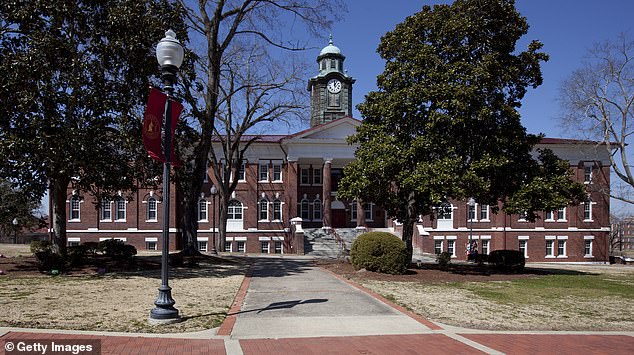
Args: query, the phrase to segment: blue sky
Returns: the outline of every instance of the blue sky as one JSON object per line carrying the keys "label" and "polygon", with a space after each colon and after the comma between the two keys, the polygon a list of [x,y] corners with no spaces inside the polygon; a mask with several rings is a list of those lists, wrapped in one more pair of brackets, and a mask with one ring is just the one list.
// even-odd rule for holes
{"label": "blue sky", "polygon": [[[560,84],[573,70],[579,67],[587,50],[593,43],[614,38],[621,32],[634,33],[634,0],[516,0],[516,6],[521,14],[527,18],[530,29],[518,49],[525,49],[527,43],[534,39],[540,40],[544,45],[543,51],[550,55],[550,60],[542,66],[544,82],[539,88],[529,91],[524,100],[521,110],[523,125],[532,133],[543,133],[551,137],[562,137],[571,135],[560,128],[557,119],[560,113],[557,98]],[[353,89],[353,100],[355,105],[363,101],[364,95],[376,89],[376,76],[382,72],[384,63],[376,52],[381,36],[392,29],[409,15],[419,11],[424,4],[450,3],[450,1],[376,0],[352,0],[347,2],[349,12],[341,22],[335,24],[332,29],[333,41],[346,57],[347,72],[357,80]],[[317,48],[310,58],[315,58],[319,52]],[[360,119],[360,114],[355,110],[353,115]],[[325,39],[323,44],[320,48],[328,44]]]}

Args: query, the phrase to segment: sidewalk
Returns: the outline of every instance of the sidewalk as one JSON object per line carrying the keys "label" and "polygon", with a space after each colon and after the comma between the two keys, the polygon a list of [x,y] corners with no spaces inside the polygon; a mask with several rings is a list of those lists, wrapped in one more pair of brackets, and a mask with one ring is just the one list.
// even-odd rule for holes
{"label": "sidewalk", "polygon": [[227,319],[220,328],[201,332],[164,335],[34,330],[0,328],[0,346],[4,355],[7,342],[15,344],[20,341],[73,339],[77,341],[101,340],[101,354],[421,354],[467,354],[478,353],[501,354],[609,354],[634,352],[634,332],[503,332],[474,330],[433,323],[394,304],[321,268],[313,266],[310,260],[303,258],[293,259],[257,258],[246,278]]}

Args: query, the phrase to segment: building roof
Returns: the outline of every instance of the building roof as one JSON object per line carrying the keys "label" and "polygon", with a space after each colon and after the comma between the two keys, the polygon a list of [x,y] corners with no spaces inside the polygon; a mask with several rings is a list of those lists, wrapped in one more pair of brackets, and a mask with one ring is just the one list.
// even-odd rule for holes
{"label": "building roof", "polygon": [[577,145],[581,144],[596,145],[602,145],[606,143],[600,141],[582,140],[562,138],[556,138],[544,137],[540,140],[539,144],[566,144]]}
{"label": "building roof", "polygon": [[320,55],[319,53],[320,58],[322,55],[331,54],[341,55],[341,52],[339,48],[333,45],[332,36],[331,34],[330,37],[329,44],[321,50]]}

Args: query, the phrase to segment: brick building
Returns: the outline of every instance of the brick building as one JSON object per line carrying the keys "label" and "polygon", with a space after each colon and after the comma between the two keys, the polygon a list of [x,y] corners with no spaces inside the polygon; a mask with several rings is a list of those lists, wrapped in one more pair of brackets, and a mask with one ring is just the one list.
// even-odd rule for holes
{"label": "brick building", "polygon": [[[307,82],[311,100],[311,128],[289,135],[263,135],[247,150],[245,163],[238,173],[239,183],[229,203],[227,230],[226,251],[234,253],[304,253],[304,236],[295,232],[290,219],[301,221],[302,228],[344,228],[387,229],[400,235],[400,226],[387,218],[385,212],[372,202],[360,203],[338,199],[336,193],[345,166],[353,160],[355,148],[346,142],[346,137],[353,134],[361,122],[350,117],[353,79],[343,69],[344,57],[331,41],[317,56],[318,74]],[[609,186],[609,164],[606,150],[593,142],[545,138],[536,148],[550,148],[561,158],[569,161],[578,181],[588,184],[592,202],[543,213],[535,223],[523,221],[520,216],[492,213],[489,207],[477,204],[471,208],[465,201],[448,201],[439,208],[435,219],[425,218],[415,227],[414,247],[423,254],[448,251],[457,258],[464,257],[468,240],[478,241],[480,254],[497,249],[521,249],[530,261],[604,262],[608,259],[609,199],[592,189],[591,185]],[[112,200],[97,201],[79,191],[68,190],[68,244],[118,238],[141,249],[157,250],[161,247],[162,189],[155,190],[141,189],[129,200],[124,192]],[[199,248],[206,252],[217,235],[218,199],[209,192],[213,184],[208,173],[199,202],[198,211],[199,222],[198,235]],[[170,248],[180,248],[179,230],[176,206],[170,213]],[[172,200],[179,199],[178,193],[172,188]]]}

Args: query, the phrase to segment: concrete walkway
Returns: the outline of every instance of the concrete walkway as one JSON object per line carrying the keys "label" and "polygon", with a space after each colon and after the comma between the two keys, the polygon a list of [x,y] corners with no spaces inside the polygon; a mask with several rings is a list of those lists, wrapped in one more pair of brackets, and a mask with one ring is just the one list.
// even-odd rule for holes
{"label": "concrete walkway", "polygon": [[226,320],[221,327],[200,332],[176,334],[139,334],[0,328],[0,354],[20,354],[25,352],[8,351],[18,344],[62,342],[69,341],[74,344],[90,343],[98,345],[98,349],[81,354],[330,354],[526,354],[617,354],[634,353],[634,332],[503,332],[474,330],[433,323],[404,309],[377,295],[318,267],[305,258],[290,259],[286,258],[253,258],[254,266],[247,275]]}

